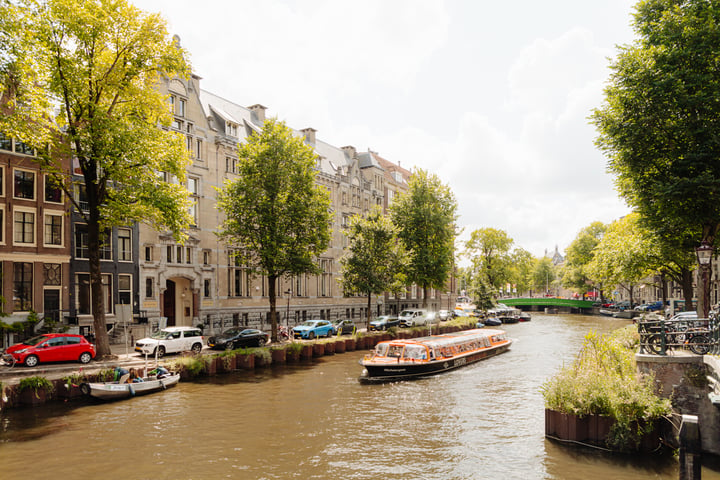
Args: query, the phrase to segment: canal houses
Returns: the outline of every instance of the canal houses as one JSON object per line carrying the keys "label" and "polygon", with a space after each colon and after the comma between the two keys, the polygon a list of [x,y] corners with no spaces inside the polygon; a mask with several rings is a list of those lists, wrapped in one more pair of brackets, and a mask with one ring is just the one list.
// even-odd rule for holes
{"label": "canal houses", "polygon": [[[268,109],[259,103],[246,107],[202,89],[200,76],[193,75],[188,79],[162,79],[159,88],[165,93],[173,118],[170,129],[184,137],[191,159],[185,182],[193,203],[190,213],[193,220],[184,243],[178,243],[169,232],[158,232],[146,224],[115,227],[107,235],[100,254],[108,329],[121,341],[122,329],[119,305],[129,305],[135,337],[161,325],[201,326],[211,333],[235,324],[265,329],[269,328],[268,279],[252,276],[215,234],[223,219],[216,206],[218,189],[237,175],[237,145],[262,129]],[[65,197],[53,195],[30,152],[22,143],[0,136],[1,213],[0,250],[3,272],[3,294],[10,323],[25,319],[30,311],[59,320],[78,333],[91,334],[92,323],[86,229],[80,212],[74,211]],[[377,205],[386,212],[393,199],[406,190],[411,172],[369,150],[361,153],[352,146],[338,147],[322,141],[314,127],[295,131],[318,155],[316,181],[329,190],[334,214],[330,247],[317,260],[322,273],[278,280],[278,311],[280,324],[292,326],[307,319],[364,318],[368,310],[365,296],[344,296],[340,286],[340,260],[348,241],[343,231],[353,215],[364,214]],[[403,294],[374,296],[370,313],[374,316],[423,305],[421,288],[410,286]],[[446,289],[429,291],[428,308],[437,310],[451,304]],[[73,194],[81,209],[85,192],[80,176],[75,175]],[[179,181],[163,172],[156,172],[167,182]]]}

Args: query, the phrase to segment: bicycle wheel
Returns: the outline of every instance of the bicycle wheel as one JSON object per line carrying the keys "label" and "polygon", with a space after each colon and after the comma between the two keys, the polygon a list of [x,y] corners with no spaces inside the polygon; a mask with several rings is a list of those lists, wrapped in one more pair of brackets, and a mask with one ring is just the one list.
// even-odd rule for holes
{"label": "bicycle wheel", "polygon": [[694,353],[700,355],[705,355],[710,349],[710,340],[704,335],[696,335],[689,339],[689,349]]}
{"label": "bicycle wheel", "polygon": [[647,349],[652,353],[660,355],[664,353],[662,345],[662,335],[658,334],[655,334],[648,337],[647,344]]}

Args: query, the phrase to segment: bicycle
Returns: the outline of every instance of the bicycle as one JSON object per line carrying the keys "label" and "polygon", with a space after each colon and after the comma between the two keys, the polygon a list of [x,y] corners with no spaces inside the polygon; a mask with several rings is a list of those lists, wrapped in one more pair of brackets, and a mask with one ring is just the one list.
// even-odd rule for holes
{"label": "bicycle", "polygon": [[10,367],[9,368],[15,367],[14,366],[16,362],[15,358],[12,355],[8,354],[4,354],[0,355],[0,363],[1,361],[3,365]]}
{"label": "bicycle", "polygon": [[647,348],[653,353],[660,355],[664,354],[667,349],[671,348],[687,346],[691,352],[700,355],[704,355],[709,352],[711,345],[708,330],[679,323],[675,324],[666,323],[662,332],[654,333],[648,336],[647,341]]}

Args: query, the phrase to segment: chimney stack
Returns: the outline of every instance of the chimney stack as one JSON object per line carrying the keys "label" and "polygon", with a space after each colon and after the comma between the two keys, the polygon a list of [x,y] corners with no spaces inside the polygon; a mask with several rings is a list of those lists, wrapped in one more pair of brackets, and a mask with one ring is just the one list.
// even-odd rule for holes
{"label": "chimney stack", "polygon": [[303,129],[302,128],[301,133],[303,133],[305,137],[305,142],[311,145],[314,145],[316,141],[316,134],[317,130],[314,129],[310,127],[307,128]]}
{"label": "chimney stack", "polygon": [[247,108],[251,111],[253,119],[256,124],[260,125],[264,124],[265,120],[265,111],[268,108],[260,104],[256,104]]}
{"label": "chimney stack", "polygon": [[341,148],[351,159],[356,157],[356,152],[357,154],[355,147],[351,146],[345,146]]}

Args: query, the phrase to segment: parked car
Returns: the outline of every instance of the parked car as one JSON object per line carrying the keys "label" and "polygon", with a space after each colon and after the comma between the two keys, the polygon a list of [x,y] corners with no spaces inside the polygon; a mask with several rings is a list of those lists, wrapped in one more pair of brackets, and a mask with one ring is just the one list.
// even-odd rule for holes
{"label": "parked car", "polygon": [[356,329],[355,323],[350,319],[339,319],[332,322],[333,326],[334,334],[340,333],[341,335],[354,333]]}
{"label": "parked car", "polygon": [[441,321],[446,321],[452,318],[453,313],[449,310],[441,310],[438,312],[438,316]]}
{"label": "parked car", "polygon": [[645,304],[640,305],[635,308],[636,311],[647,312],[657,311],[661,310],[663,306],[663,302],[661,301],[656,301],[656,302]]}
{"label": "parked car", "polygon": [[211,349],[227,350],[231,350],[242,347],[262,347],[268,342],[269,336],[267,333],[257,329],[250,329],[242,327],[235,327],[227,330],[216,336],[209,337],[207,344]]}
{"label": "parked car", "polygon": [[368,328],[369,331],[380,330],[387,330],[388,328],[395,327],[399,326],[401,320],[396,316],[389,315],[385,315],[377,318],[369,323]]}
{"label": "parked car", "polygon": [[324,336],[331,337],[334,331],[333,326],[328,320],[309,320],[297,326],[292,329],[294,338],[313,339],[317,337]]}
{"label": "parked car", "polygon": [[424,325],[428,323],[428,319],[426,317],[427,313],[425,310],[417,309],[408,309],[401,312],[399,316],[400,322],[400,326],[409,327],[420,325]]}
{"label": "parked car", "polygon": [[40,363],[50,362],[75,361],[85,364],[91,361],[96,355],[95,346],[80,335],[61,333],[49,333],[36,336],[7,348],[4,354],[11,355],[16,363],[23,363],[29,367],[33,367]]}
{"label": "parked car", "polygon": [[178,327],[169,327],[159,330],[149,337],[138,340],[135,345],[135,351],[145,354],[161,357],[168,353],[175,353],[185,351],[192,351],[199,354],[203,347],[203,339],[202,332],[199,328],[183,326]]}

